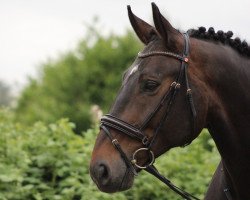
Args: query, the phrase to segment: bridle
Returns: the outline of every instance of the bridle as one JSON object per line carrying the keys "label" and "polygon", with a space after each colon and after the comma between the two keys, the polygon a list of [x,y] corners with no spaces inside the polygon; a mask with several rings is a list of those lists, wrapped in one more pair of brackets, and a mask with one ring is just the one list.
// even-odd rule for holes
{"label": "bridle", "polygon": [[[151,149],[159,132],[163,125],[166,121],[169,115],[171,107],[184,79],[186,84],[187,92],[187,97],[192,115],[191,122],[194,132],[196,112],[192,96],[192,92],[189,85],[188,77],[187,73],[189,48],[189,38],[187,33],[183,33],[184,41],[184,48],[183,55],[176,54],[171,52],[159,51],[153,51],[146,53],[139,53],[138,56],[140,58],[144,58],[152,56],[163,56],[172,57],[180,61],[181,63],[180,69],[178,75],[175,80],[170,86],[168,90],[164,95],[159,103],[151,113],[146,118],[140,127],[138,128],[110,114],[104,115],[101,119],[101,123],[100,127],[106,134],[111,141],[114,146],[119,152],[127,167],[134,175],[138,175],[137,174],[135,167],[145,170],[153,175],[166,184],[171,189],[181,196],[188,200],[194,199],[199,200],[197,198],[174,185],[172,182],[160,174],[153,164],[155,160],[154,154]],[[136,140],[140,141],[144,147],[138,149],[134,152],[131,160],[128,158],[122,149],[117,139],[113,137],[109,129],[110,128],[117,130]],[[152,119],[165,104],[167,104],[165,113],[159,122],[158,126],[155,130],[152,138],[150,140],[143,132],[149,123]],[[136,155],[143,151],[148,152],[150,160],[148,163],[142,166],[137,163]]]}
{"label": "bridle", "polygon": [[[171,52],[159,51],[153,51],[146,53],[139,53],[138,57],[143,59],[144,58],[154,56],[165,56],[174,58],[180,61],[181,63],[180,69],[178,75],[175,80],[170,86],[167,92],[163,96],[160,101],[155,108],[146,118],[143,122],[141,126],[138,128],[110,114],[104,115],[101,119],[101,123],[100,127],[106,134],[111,141],[114,146],[119,152],[127,167],[134,175],[137,175],[136,168],[145,170],[153,175],[166,184],[171,189],[184,198],[188,200],[194,199],[199,200],[197,198],[174,185],[168,179],[161,175],[158,171],[154,166],[155,157],[153,151],[151,150],[154,143],[161,128],[168,118],[171,108],[174,102],[176,96],[184,80],[185,80],[184,84],[186,84],[188,102],[190,106],[190,110],[192,115],[191,120],[192,130],[193,132],[195,128],[195,124],[196,110],[193,102],[192,93],[189,83],[187,73],[189,49],[189,38],[187,33],[183,33],[184,41],[184,46],[183,55],[176,54]],[[140,141],[144,147],[138,149],[134,152],[131,161],[122,149],[117,139],[114,138],[110,132],[109,128],[117,130],[133,139]],[[166,103],[166,111],[163,115],[157,127],[154,132],[153,136],[149,139],[143,132],[149,123],[152,119]],[[137,163],[137,153],[146,151],[150,159],[149,162],[142,166]],[[184,146],[188,144],[187,142]]]}

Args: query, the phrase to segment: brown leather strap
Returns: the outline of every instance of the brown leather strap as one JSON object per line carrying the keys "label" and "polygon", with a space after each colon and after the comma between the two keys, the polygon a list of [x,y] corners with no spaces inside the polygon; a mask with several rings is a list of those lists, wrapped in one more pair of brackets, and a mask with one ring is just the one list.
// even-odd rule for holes
{"label": "brown leather strap", "polygon": [[140,141],[141,143],[142,141],[144,145],[147,145],[149,141],[147,137],[137,128],[114,116],[110,114],[106,114],[108,115],[104,115],[101,119],[101,124],[104,125],[109,126],[107,127],[113,128],[122,132],[123,133],[124,133],[130,137],[131,137]]}

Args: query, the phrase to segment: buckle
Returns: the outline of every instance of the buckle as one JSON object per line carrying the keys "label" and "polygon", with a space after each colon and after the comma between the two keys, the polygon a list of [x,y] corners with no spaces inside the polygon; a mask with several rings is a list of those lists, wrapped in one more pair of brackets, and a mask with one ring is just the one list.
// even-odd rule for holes
{"label": "buckle", "polygon": [[187,90],[187,95],[191,95],[192,93],[192,91],[189,87]]}
{"label": "buckle", "polygon": [[118,144],[118,140],[116,139],[114,139],[111,141],[113,145],[117,145]]}
{"label": "buckle", "polygon": [[175,88],[176,89],[180,89],[181,85],[180,83],[176,83]]}
{"label": "buckle", "polygon": [[142,144],[146,146],[149,144],[149,140],[147,136],[145,136],[142,140]]}
{"label": "buckle", "polygon": [[[153,165],[153,164],[155,160],[155,158],[154,153],[150,150],[148,149],[150,148],[141,148],[137,150],[136,150],[133,154],[132,158],[131,163],[137,167],[137,168],[141,169],[145,169],[150,166]],[[143,151],[147,151],[149,155],[150,160],[151,159],[149,163],[148,163],[143,166],[142,166],[137,163],[136,155],[139,151],[140,152]]]}

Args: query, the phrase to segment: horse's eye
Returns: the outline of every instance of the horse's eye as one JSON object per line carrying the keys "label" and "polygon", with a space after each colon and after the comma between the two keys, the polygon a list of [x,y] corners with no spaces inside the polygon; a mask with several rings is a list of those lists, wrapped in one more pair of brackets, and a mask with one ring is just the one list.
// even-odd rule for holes
{"label": "horse's eye", "polygon": [[160,84],[157,82],[152,80],[148,80],[144,83],[143,88],[143,90],[146,92],[153,92],[155,89],[156,91],[156,89]]}

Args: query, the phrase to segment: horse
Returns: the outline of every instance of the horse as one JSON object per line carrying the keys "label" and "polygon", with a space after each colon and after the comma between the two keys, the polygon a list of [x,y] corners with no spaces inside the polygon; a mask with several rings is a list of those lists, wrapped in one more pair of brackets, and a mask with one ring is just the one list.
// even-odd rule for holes
{"label": "horse", "polygon": [[135,15],[128,5],[128,15],[132,26],[139,39],[144,43],[145,47],[137,56],[134,62],[124,73],[121,87],[108,115],[104,115],[101,120],[100,132],[96,140],[90,165],[90,174],[93,180],[101,191],[109,193],[126,190],[132,187],[135,175],[143,169],[152,172],[154,159],[172,148],[190,144],[199,134],[203,128],[207,128],[216,145],[221,157],[221,160],[213,176],[205,195],[205,200],[245,200],[250,199],[250,193],[248,189],[250,185],[250,64],[250,48],[246,42],[238,38],[232,39],[233,33],[220,31],[216,32],[211,28],[207,31],[203,26],[198,29],[191,29],[185,34],[174,28],[170,23],[161,13],[158,7],[152,2],[153,20],[155,26],[152,26]]}

